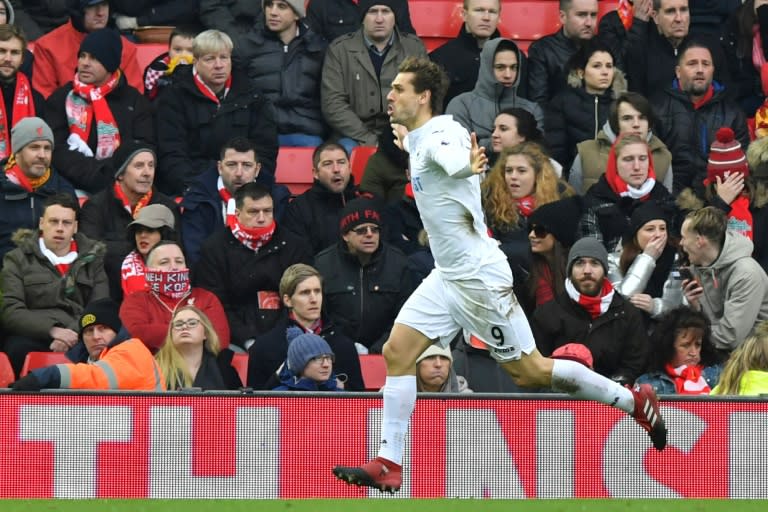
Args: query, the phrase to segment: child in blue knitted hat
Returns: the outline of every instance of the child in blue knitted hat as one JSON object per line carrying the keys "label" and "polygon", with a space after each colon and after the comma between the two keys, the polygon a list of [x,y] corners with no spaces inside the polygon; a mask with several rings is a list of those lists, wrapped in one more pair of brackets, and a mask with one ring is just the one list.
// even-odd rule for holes
{"label": "child in blue knitted hat", "polygon": [[335,360],[335,355],[326,341],[321,337],[312,333],[307,333],[296,327],[291,327],[285,332],[289,343],[286,360],[279,372],[281,384],[273,390],[292,391],[343,391],[343,387],[333,371],[333,364]]}

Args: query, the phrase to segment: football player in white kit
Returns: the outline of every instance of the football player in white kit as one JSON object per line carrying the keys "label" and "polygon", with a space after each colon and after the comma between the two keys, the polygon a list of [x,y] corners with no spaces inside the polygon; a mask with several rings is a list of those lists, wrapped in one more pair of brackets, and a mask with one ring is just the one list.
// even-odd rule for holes
{"label": "football player in white kit", "polygon": [[538,351],[526,318],[513,293],[513,278],[505,255],[488,233],[482,212],[479,174],[486,168],[487,159],[474,134],[470,134],[449,115],[438,115],[447,87],[447,78],[439,66],[425,58],[409,57],[402,63],[387,98],[396,144],[410,154],[411,185],[435,261],[435,268],[403,305],[383,351],[387,365],[387,377],[383,392],[383,411],[381,440],[377,457],[360,467],[337,466],[332,470],[335,475],[348,483],[393,492],[401,487],[403,446],[416,400],[416,358],[434,342],[446,346],[462,328],[473,333],[487,345],[491,354],[520,386],[549,388],[617,407],[632,415],[649,434],[655,448],[661,451],[666,445],[666,428],[661,417],[656,396],[650,384],[626,388],[574,361],[545,358]]}

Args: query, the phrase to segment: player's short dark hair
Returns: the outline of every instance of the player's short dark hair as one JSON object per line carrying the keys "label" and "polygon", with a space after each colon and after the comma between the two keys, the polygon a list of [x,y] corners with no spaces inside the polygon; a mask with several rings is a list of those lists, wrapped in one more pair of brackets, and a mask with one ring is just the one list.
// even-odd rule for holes
{"label": "player's short dark hair", "polygon": [[246,153],[250,151],[253,151],[256,162],[259,162],[259,158],[253,141],[243,136],[236,136],[225,142],[220,151],[219,159],[223,160],[227,150],[231,149],[239,153]]}
{"label": "player's short dark hair", "polygon": [[249,198],[255,201],[259,200],[265,197],[271,197],[270,191],[267,187],[255,182],[251,182],[243,185],[236,190],[234,194],[234,197],[236,208],[240,209],[243,207],[245,199]]}
{"label": "player's short dark hair", "polygon": [[71,209],[75,212],[75,220],[79,219],[80,208],[78,199],[74,196],[68,193],[60,192],[46,198],[43,204],[42,214],[44,215],[48,207],[56,205],[60,206],[64,208]]}
{"label": "player's short dark hair", "polygon": [[411,73],[414,75],[412,84],[416,93],[421,93],[427,90],[431,92],[430,108],[433,115],[442,114],[444,99],[448,89],[449,84],[449,80],[447,75],[440,65],[432,61],[425,57],[412,57],[405,58],[398,68],[398,73]]}
{"label": "player's short dark hair", "polygon": [[320,159],[321,153],[327,150],[335,150],[337,149],[343,151],[348,160],[350,156],[345,147],[336,141],[331,140],[324,142],[315,148],[312,156],[312,160],[313,168],[317,170]]}

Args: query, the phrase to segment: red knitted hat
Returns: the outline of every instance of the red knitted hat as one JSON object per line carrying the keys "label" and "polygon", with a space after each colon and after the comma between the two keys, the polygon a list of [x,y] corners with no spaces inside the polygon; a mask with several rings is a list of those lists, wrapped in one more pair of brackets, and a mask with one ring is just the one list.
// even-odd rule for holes
{"label": "red knitted hat", "polygon": [[713,143],[710,150],[707,168],[707,176],[704,182],[706,184],[715,183],[718,176],[724,180],[726,172],[733,173],[742,173],[745,177],[749,175],[749,169],[745,154],[740,144],[735,138],[733,130],[728,127],[722,127],[716,131],[716,139]]}

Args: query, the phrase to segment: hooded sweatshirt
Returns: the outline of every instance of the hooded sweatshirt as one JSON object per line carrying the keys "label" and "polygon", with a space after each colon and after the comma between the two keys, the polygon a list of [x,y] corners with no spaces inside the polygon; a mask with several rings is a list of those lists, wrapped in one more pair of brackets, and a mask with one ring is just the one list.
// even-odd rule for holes
{"label": "hooded sweatshirt", "polygon": [[693,266],[693,274],[704,290],[700,302],[703,311],[712,323],[712,341],[717,349],[731,351],[741,344],[758,322],[768,319],[768,277],[756,260],[752,259],[753,245],[749,239],[737,233],[728,231],[719,256],[709,267]]}
{"label": "hooded sweatshirt", "polygon": [[446,113],[452,115],[454,119],[471,132],[476,132],[479,144],[491,150],[491,135],[494,129],[494,121],[500,111],[507,108],[523,108],[532,114],[536,120],[539,129],[543,129],[543,112],[539,105],[531,101],[518,96],[517,91],[520,84],[520,74],[519,70],[513,86],[505,87],[495,79],[493,68],[493,63],[496,51],[501,41],[507,40],[512,44],[517,55],[518,65],[522,62],[523,57],[521,52],[515,43],[509,39],[499,38],[487,41],[483,47],[480,58],[480,65],[477,82],[473,90],[459,95],[449,102]]}

